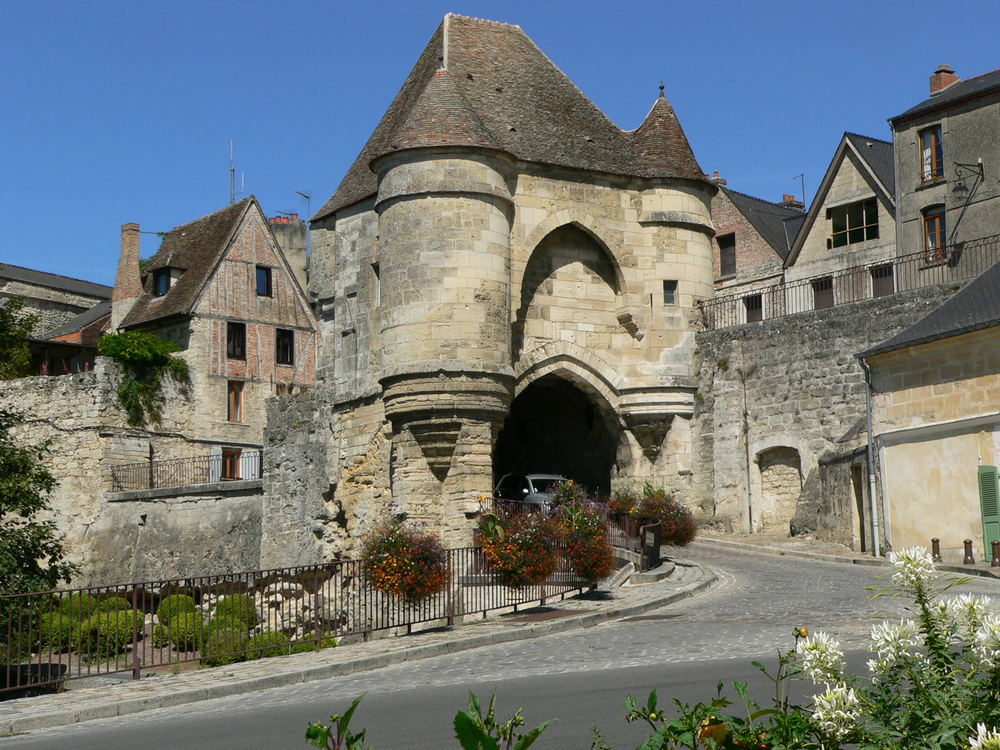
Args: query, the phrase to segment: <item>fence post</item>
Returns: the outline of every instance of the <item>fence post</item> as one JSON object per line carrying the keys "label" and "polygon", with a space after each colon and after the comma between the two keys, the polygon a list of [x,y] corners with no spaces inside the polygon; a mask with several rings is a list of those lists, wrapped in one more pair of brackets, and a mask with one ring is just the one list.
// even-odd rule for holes
{"label": "fence post", "polygon": [[154,489],[154,450],[152,444],[149,444],[148,449],[148,473],[149,489]]}
{"label": "fence post", "polygon": [[[139,654],[139,635],[140,623],[133,614],[133,630],[132,647],[133,669],[133,680],[137,680],[141,679],[141,658]],[[138,588],[133,585],[132,592],[132,608],[133,612],[139,611],[138,602]]]}

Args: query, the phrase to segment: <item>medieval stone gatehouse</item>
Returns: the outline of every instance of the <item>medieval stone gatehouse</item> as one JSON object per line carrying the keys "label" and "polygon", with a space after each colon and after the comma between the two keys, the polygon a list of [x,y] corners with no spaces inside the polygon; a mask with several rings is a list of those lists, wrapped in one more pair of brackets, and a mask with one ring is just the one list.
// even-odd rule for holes
{"label": "medieval stone gatehouse", "polygon": [[[695,407],[692,318],[695,301],[711,294],[713,282],[710,203],[718,188],[704,177],[663,88],[639,128],[626,132],[613,123],[516,26],[448,14],[339,187],[314,218],[310,290],[317,302],[321,328],[320,374],[325,386],[299,400],[300,416],[330,413],[318,434],[285,429],[282,419],[297,419],[284,403],[274,410],[269,499],[276,505],[264,524],[276,554],[302,548],[304,560],[339,547],[345,531],[337,516],[361,523],[389,497],[411,516],[438,524],[451,545],[470,539],[469,515],[507,469],[561,472],[605,493],[613,482],[651,478],[670,487],[686,487],[690,472],[690,422]],[[307,444],[305,460],[287,460],[295,442]],[[319,461],[325,473],[319,481],[311,474]]]}

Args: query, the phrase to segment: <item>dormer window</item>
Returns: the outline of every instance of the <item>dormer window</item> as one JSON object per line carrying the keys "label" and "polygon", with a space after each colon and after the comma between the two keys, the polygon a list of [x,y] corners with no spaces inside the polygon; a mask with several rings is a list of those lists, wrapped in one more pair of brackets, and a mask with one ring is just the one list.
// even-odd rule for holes
{"label": "dormer window", "polygon": [[168,267],[158,269],[153,272],[153,292],[154,296],[159,297],[166,295],[169,290],[171,283],[171,269]]}

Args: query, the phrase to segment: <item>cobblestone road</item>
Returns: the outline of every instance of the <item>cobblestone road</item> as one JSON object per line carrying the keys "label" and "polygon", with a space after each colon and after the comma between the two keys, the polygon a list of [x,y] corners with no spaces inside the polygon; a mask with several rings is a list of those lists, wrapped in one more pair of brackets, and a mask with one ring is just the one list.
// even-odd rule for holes
{"label": "cobblestone road", "polygon": [[[790,645],[792,627],[799,625],[836,634],[848,648],[861,648],[872,623],[906,615],[905,600],[886,597],[874,599],[865,587],[887,584],[890,569],[819,562],[797,558],[726,552],[701,547],[684,551],[686,557],[717,572],[721,583],[708,592],[641,617],[525,641],[497,645],[336,678],[94,722],[45,733],[50,739],[109,722],[155,727],[162,724],[245,710],[303,704],[319,700],[329,703],[344,702],[363,692],[383,694],[392,692],[476,682],[497,682],[536,675],[593,672],[662,663],[677,664],[714,659],[768,657]],[[995,596],[1000,608],[1000,581],[977,578],[960,589]]]}

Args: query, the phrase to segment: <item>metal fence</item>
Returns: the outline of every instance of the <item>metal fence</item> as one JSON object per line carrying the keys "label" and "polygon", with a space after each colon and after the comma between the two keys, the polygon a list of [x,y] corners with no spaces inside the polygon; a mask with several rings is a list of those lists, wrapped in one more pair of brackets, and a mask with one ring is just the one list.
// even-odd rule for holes
{"label": "metal fence", "polygon": [[156,460],[111,467],[112,491],[125,491],[175,487],[247,479],[260,479],[263,475],[263,451],[259,449],[234,449],[224,448],[212,455],[176,459]]}
{"label": "metal fence", "polygon": [[1000,260],[1000,234],[844,269],[837,272],[716,297],[699,303],[706,329],[712,330],[825,308],[945,283],[964,281],[976,277]]}
{"label": "metal fence", "polygon": [[[557,570],[543,583],[514,589],[499,584],[481,548],[447,549],[448,587],[443,591],[415,604],[377,591],[367,580],[363,564],[358,560],[212,576],[183,578],[0,597],[0,665],[6,665],[6,678],[0,671],[0,694],[62,685],[65,680],[130,671],[136,679],[145,671],[199,661],[212,665],[267,655],[312,650],[329,644],[333,638],[399,628],[409,630],[416,624],[438,621],[453,623],[457,617],[517,607],[586,589],[591,583],[576,578],[561,555]],[[169,602],[193,603],[193,614],[180,614],[185,608],[164,603],[172,593],[186,596]]]}

